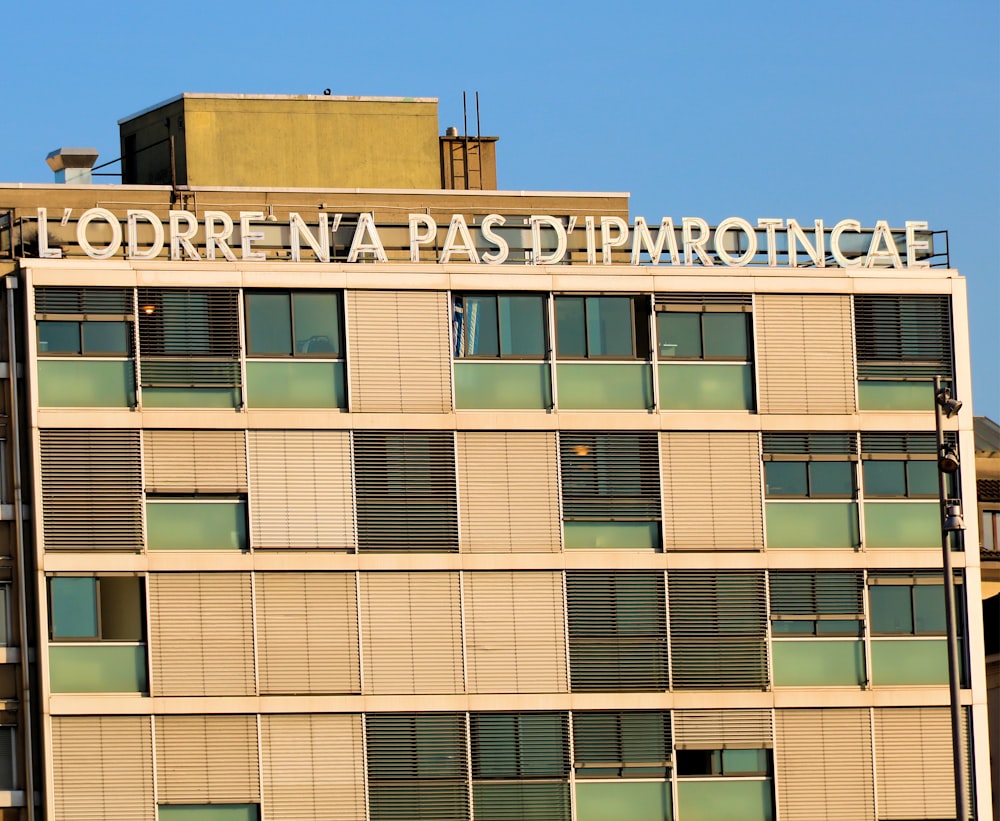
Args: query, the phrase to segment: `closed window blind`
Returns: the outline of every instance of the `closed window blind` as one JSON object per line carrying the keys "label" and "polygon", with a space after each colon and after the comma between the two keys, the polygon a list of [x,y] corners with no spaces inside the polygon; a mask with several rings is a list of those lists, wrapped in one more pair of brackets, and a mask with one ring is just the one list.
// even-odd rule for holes
{"label": "closed window blind", "polygon": [[575,711],[573,716],[574,764],[577,778],[668,778],[671,765],[671,721],[669,711],[636,710],[632,711]]}
{"label": "closed window blind", "polygon": [[370,821],[466,821],[469,817],[466,716],[458,713],[431,713],[369,714],[366,718]]}
{"label": "closed window blind", "polygon": [[854,299],[855,327],[859,376],[872,378],[905,376],[931,378],[936,375],[949,376],[953,374],[952,327],[950,298],[945,295],[856,295]]}
{"label": "closed window blind", "polygon": [[669,574],[670,620],[673,686],[678,689],[759,689],[767,686],[766,605],[763,572],[724,571],[716,572],[694,571],[674,571]]}
{"label": "closed window blind", "polygon": [[46,550],[140,551],[142,547],[142,517],[139,431],[129,430],[60,430],[40,430],[43,540]]}
{"label": "closed window blind", "polygon": [[655,432],[561,432],[559,436],[562,477],[563,515],[566,520],[601,520],[605,521],[658,520],[661,516],[659,472],[657,439]]}
{"label": "closed window blind", "polygon": [[641,571],[567,571],[567,586],[570,650],[571,689],[578,692],[595,691],[654,691],[667,689],[665,585],[662,573]]}
{"label": "closed window blind", "polygon": [[354,436],[354,454],[359,548],[360,552],[411,552],[415,551],[458,552],[458,529],[454,433],[431,431],[355,431]]}

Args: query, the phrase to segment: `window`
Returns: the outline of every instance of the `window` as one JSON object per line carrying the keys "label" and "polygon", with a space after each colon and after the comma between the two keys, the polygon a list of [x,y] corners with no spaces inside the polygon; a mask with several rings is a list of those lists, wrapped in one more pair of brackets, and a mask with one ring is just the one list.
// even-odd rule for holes
{"label": "window", "polygon": [[853,460],[858,450],[854,434],[774,434],[764,434],[765,484],[766,496],[770,498],[853,498],[855,494],[855,470]]}
{"label": "window", "polygon": [[573,716],[574,766],[577,779],[625,779],[670,778],[671,731],[670,714],[666,711],[576,711]]}
{"label": "window", "polygon": [[670,629],[672,656],[672,684],[675,689],[762,689],[768,684],[766,630],[766,606],[764,576],[762,572],[745,571],[673,571],[669,573]]}
{"label": "window", "polygon": [[[868,574],[868,589],[871,630],[872,683],[876,685],[943,685],[948,681],[944,590],[941,572],[877,571]],[[957,631],[960,637],[965,635],[963,585],[956,584]],[[967,676],[963,662],[963,679]]]}
{"label": "window", "polygon": [[392,431],[355,431],[353,437],[359,551],[402,552],[413,551],[458,552],[458,529],[454,434],[450,432]]}
{"label": "window", "polygon": [[616,433],[561,432],[559,436],[565,544],[566,548],[595,548],[599,549],[632,548],[659,549],[661,543],[660,530],[661,510],[658,446],[656,432]]}
{"label": "window", "polygon": [[132,576],[58,576],[49,578],[49,621],[51,685],[53,692],[142,692],[146,690],[145,615],[142,579]]}
{"label": "window", "polygon": [[710,777],[725,777],[772,776],[772,763],[769,749],[738,749],[698,750],[686,749],[677,751],[677,766],[678,776]]}
{"label": "window", "polygon": [[546,409],[552,407],[550,366],[546,361],[550,351],[547,330],[547,296],[540,294],[456,294],[452,306],[452,340],[453,344],[456,406],[460,409]]}
{"label": "window", "polygon": [[746,362],[751,360],[750,295],[725,295],[669,294],[656,296],[657,353],[660,358],[699,360],[722,360]]}
{"label": "window", "polygon": [[990,551],[996,551],[1000,550],[1000,510],[993,510],[987,509],[982,512],[981,533],[981,543],[982,549]]}
{"label": "window", "polygon": [[667,689],[665,586],[662,573],[653,571],[600,572],[596,571],[567,571],[567,586],[570,656],[571,690],[577,692],[654,691]]}
{"label": "window", "polygon": [[656,296],[656,332],[661,406],[668,409],[705,410],[751,410],[755,409],[752,365],[751,296],[747,294],[665,294]]}
{"label": "window", "polygon": [[469,817],[465,714],[456,713],[368,714],[366,720],[370,818],[374,821],[464,821]]}
{"label": "window", "polygon": [[17,789],[16,748],[16,726],[0,726],[0,790],[11,791]]}
{"label": "window", "polygon": [[859,387],[859,402],[862,410],[929,409],[933,407],[932,379],[936,375],[951,377],[953,370],[950,297],[946,296],[903,295],[859,295],[854,297],[855,326]]}
{"label": "window", "polygon": [[938,495],[937,440],[933,434],[867,434],[862,434],[862,461],[864,494],[866,498],[878,497],[913,498],[927,497],[936,499]]}
{"label": "window", "polygon": [[[867,547],[882,548],[940,547],[940,511],[938,500],[937,440],[935,434],[905,433],[864,433],[861,438],[862,446],[863,489],[865,501],[865,542]],[[951,494],[957,486],[953,476],[946,478],[946,493]],[[954,434],[949,434],[947,441],[953,445],[957,444]]]}
{"label": "window", "polygon": [[527,712],[523,713],[474,713],[470,714],[473,802],[475,818],[509,821],[532,821],[543,818],[547,821],[569,821],[571,815],[568,782],[568,723],[566,713]]}
{"label": "window", "polygon": [[147,548],[152,550],[248,550],[247,504],[245,498],[226,496],[158,496],[148,495],[146,502]]}
{"label": "window", "polygon": [[763,438],[763,453],[765,482],[767,543],[769,547],[835,547],[854,548],[861,543],[856,495],[856,481],[857,439],[854,433],[764,433]]}
{"label": "window", "polygon": [[598,358],[621,359],[646,359],[649,351],[648,328],[648,308],[642,298],[622,296],[557,296],[555,302],[556,311],[557,357],[564,359],[593,359]]}
{"label": "window", "polygon": [[249,291],[245,294],[248,356],[305,357],[339,358],[342,350],[340,293],[335,292],[315,291],[272,292],[268,291]]}
{"label": "window", "polygon": [[176,805],[160,804],[157,809],[159,821],[259,821],[259,804],[198,804]]}
{"label": "window", "polygon": [[134,366],[128,359],[134,355],[132,291],[122,288],[76,288],[43,286],[35,290],[35,300],[40,404],[44,406],[87,406],[122,407],[135,405]]}
{"label": "window", "polygon": [[240,348],[237,291],[232,289],[140,288],[138,294],[139,322],[140,381],[144,405],[164,407],[238,407],[241,401]]}
{"label": "window", "polygon": [[863,632],[863,581],[861,572],[834,571],[826,572],[770,571],[770,613],[772,636],[772,667],[775,686],[858,686],[866,682],[863,645],[860,640]]}
{"label": "window", "polygon": [[544,358],[547,352],[546,335],[546,296],[538,294],[465,294],[455,296],[453,304],[454,344],[454,358]]}
{"label": "window", "polygon": [[771,632],[776,636],[860,636],[863,625],[862,581],[860,572],[816,572],[772,571],[770,575]]}

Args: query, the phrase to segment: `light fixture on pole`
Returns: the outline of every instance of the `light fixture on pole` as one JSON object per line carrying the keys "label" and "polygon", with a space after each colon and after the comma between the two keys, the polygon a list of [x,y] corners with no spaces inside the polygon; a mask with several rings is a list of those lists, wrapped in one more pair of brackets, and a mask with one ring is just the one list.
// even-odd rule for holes
{"label": "light fixture on pole", "polygon": [[969,821],[969,800],[963,765],[964,757],[962,739],[961,672],[957,631],[956,604],[952,558],[952,536],[965,529],[960,500],[949,498],[948,487],[949,479],[961,467],[956,444],[946,442],[943,429],[943,418],[951,418],[958,414],[963,403],[953,397],[949,388],[944,387],[942,377],[936,376],[934,380],[935,423],[938,461],[938,479],[945,606],[952,744],[956,815],[957,821]]}

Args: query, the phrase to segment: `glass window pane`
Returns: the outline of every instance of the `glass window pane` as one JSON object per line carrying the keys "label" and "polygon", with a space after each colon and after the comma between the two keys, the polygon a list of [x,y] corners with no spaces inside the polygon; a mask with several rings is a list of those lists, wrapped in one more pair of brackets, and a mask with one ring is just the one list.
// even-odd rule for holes
{"label": "glass window pane", "polygon": [[862,641],[837,641],[800,639],[793,641],[777,641],[772,644],[773,685],[804,687],[857,686],[865,682],[864,647]]}
{"label": "glass window pane", "polygon": [[80,342],[80,323],[68,321],[40,321],[37,328],[38,332],[38,353],[56,353],[77,354],[81,353]]}
{"label": "glass window pane", "polygon": [[558,356],[573,357],[583,357],[587,356],[585,321],[584,299],[580,297],[556,297],[557,351]]}
{"label": "glass window pane", "polygon": [[857,620],[822,620],[817,622],[817,635],[826,636],[856,636],[861,634],[862,621]]}
{"label": "glass window pane", "polygon": [[540,296],[499,296],[500,315],[501,355],[528,356],[545,356],[545,340],[544,297]]}
{"label": "glass window pane", "polygon": [[866,546],[870,548],[894,548],[941,547],[941,523],[939,506],[936,502],[874,501],[865,504],[865,534]]}
{"label": "glass window pane", "polygon": [[112,354],[127,355],[129,349],[128,342],[130,327],[127,322],[104,322],[86,321],[82,323],[83,351],[87,354]]}
{"label": "glass window pane", "polygon": [[809,620],[777,620],[772,622],[772,633],[776,635],[814,635],[816,631],[816,622]]}
{"label": "glass window pane", "polygon": [[678,784],[678,817],[686,821],[770,821],[774,820],[774,807],[771,780],[735,780],[731,781],[709,780],[705,781],[686,781]]}
{"label": "glass window pane", "polygon": [[905,461],[869,461],[865,460],[863,464],[864,491],[866,496],[889,496],[902,497],[906,495]]}
{"label": "glass window pane", "polygon": [[632,300],[627,297],[587,297],[587,343],[589,356],[613,356],[630,357],[634,356],[632,325]]}
{"label": "glass window pane", "polygon": [[946,633],[944,587],[936,585],[918,585],[913,588],[914,625],[916,634],[942,634]]}
{"label": "glass window pane", "polygon": [[924,496],[936,497],[938,493],[938,470],[936,461],[926,460],[906,462],[909,497]]}
{"label": "glass window pane", "polygon": [[258,805],[252,804],[174,805],[161,805],[158,806],[158,821],[257,821],[259,817]]}
{"label": "glass window pane", "polygon": [[248,333],[248,352],[252,355],[292,355],[291,315],[289,295],[280,293],[247,293],[246,298]]}
{"label": "glass window pane", "polygon": [[911,599],[911,587],[907,585],[871,585],[869,590],[872,630],[872,634],[912,634],[914,629]]}
{"label": "glass window pane", "polygon": [[135,405],[134,363],[126,360],[104,359],[95,358],[84,360],[41,360],[37,363],[39,403],[41,407],[127,407]]}
{"label": "glass window pane", "polygon": [[148,500],[146,505],[147,523],[147,545],[150,550],[241,550],[247,548],[246,503],[241,501],[164,501]]}
{"label": "glass window pane", "polygon": [[842,497],[851,498],[854,494],[854,469],[852,462],[809,462],[810,496],[815,497]]}
{"label": "glass window pane", "polygon": [[319,292],[304,291],[292,293],[292,306],[294,319],[295,353],[338,356],[340,348],[340,303],[339,294],[331,292]]}
{"label": "glass window pane", "polygon": [[703,317],[704,331],[704,357],[709,358],[728,358],[746,360],[748,356],[747,313],[704,313]]}
{"label": "glass window pane", "polygon": [[777,501],[767,501],[765,508],[767,545],[772,548],[853,548],[860,544],[858,505],[853,502],[816,502],[804,503]]}
{"label": "glass window pane", "polygon": [[723,774],[728,775],[742,775],[767,774],[769,767],[769,757],[766,749],[724,749],[722,753]]}
{"label": "glass window pane", "polygon": [[51,692],[81,693],[148,692],[145,645],[130,644],[102,643],[98,644],[54,644],[49,647],[49,670]]}
{"label": "glass window pane", "polygon": [[948,681],[947,641],[942,639],[876,639],[871,642],[871,657],[872,665],[871,682],[875,685],[946,685]]}
{"label": "glass window pane", "polygon": [[807,471],[807,462],[798,462],[770,461],[765,463],[766,495],[771,496],[791,496],[804,497],[808,494]]}
{"label": "glass window pane", "polygon": [[464,335],[465,341],[464,356],[499,356],[498,333],[498,321],[495,295],[488,296],[468,296],[464,298]]}
{"label": "glass window pane", "polygon": [[681,312],[658,312],[657,320],[658,356],[663,357],[692,357],[699,358],[703,355],[701,339],[701,314]]}
{"label": "glass window pane", "polygon": [[592,782],[576,784],[576,821],[669,821],[672,817],[672,800],[669,782],[625,782],[609,783]]}
{"label": "glass window pane", "polygon": [[53,639],[66,638],[97,638],[99,634],[97,604],[97,580],[93,577],[54,577],[50,581],[51,617],[51,632]]}

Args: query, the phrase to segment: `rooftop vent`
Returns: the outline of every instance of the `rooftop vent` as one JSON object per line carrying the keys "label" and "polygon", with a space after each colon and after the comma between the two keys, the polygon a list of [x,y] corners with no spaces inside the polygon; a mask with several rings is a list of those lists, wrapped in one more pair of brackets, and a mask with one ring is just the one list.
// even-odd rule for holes
{"label": "rooftop vent", "polygon": [[59,183],[80,184],[90,184],[92,180],[92,169],[98,157],[98,151],[93,148],[79,148],[63,147],[50,152],[46,158],[46,162],[55,173],[55,181]]}

